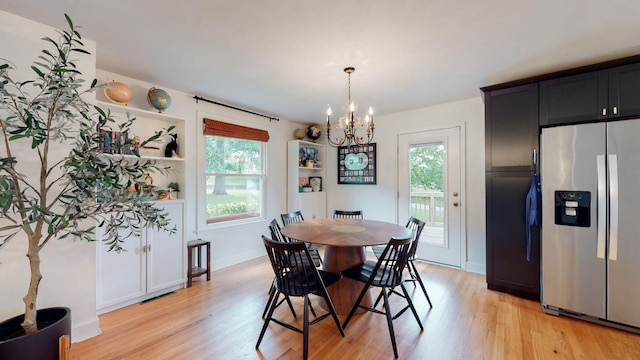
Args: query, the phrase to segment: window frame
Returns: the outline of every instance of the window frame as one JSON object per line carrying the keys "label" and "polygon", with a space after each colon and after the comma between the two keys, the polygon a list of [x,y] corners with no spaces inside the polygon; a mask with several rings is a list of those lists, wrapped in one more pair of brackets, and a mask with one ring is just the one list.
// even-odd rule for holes
{"label": "window frame", "polygon": [[[206,137],[211,135],[204,135],[204,119],[223,119],[218,121],[240,126],[250,127],[259,130],[268,131],[268,127],[243,119],[233,118],[228,115],[222,116],[218,114],[207,114],[199,113],[197,119],[199,119],[197,149],[198,157],[196,198],[196,232],[228,227],[245,224],[265,221],[265,217],[267,198],[267,180],[268,166],[267,161],[268,141],[254,140],[260,142],[260,152],[261,170],[260,174],[246,175],[260,177],[261,185],[259,210],[260,216],[238,219],[232,219],[224,221],[209,223],[206,212],[206,180],[208,175],[212,173],[206,173]],[[232,173],[231,176],[237,176]]]}

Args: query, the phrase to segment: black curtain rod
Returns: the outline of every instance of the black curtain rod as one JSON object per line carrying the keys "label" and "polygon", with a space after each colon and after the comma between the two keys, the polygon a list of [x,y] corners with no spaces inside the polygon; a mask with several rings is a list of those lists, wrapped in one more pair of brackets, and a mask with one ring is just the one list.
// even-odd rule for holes
{"label": "black curtain rod", "polygon": [[244,112],[263,117],[268,118],[271,122],[272,120],[279,121],[281,119],[261,114],[255,112],[240,108],[225,104],[221,103],[201,97],[197,96],[192,97],[196,100],[196,104],[199,101],[203,101],[217,105],[225,107]]}

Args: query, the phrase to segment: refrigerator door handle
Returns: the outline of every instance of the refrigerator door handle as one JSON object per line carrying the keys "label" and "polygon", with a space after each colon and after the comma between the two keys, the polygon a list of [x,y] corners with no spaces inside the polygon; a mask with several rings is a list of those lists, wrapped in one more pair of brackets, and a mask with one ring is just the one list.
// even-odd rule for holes
{"label": "refrigerator door handle", "polygon": [[604,155],[596,155],[597,169],[597,254],[597,258],[605,259],[606,229],[606,211],[607,207],[606,180],[606,175],[605,171],[606,167]]}
{"label": "refrigerator door handle", "polygon": [[618,205],[619,201],[618,192],[618,173],[617,154],[609,154],[609,177],[610,181],[609,186],[610,210],[610,232],[609,237],[610,241],[609,248],[609,259],[613,261],[617,260],[618,244],[618,222],[619,218]]}

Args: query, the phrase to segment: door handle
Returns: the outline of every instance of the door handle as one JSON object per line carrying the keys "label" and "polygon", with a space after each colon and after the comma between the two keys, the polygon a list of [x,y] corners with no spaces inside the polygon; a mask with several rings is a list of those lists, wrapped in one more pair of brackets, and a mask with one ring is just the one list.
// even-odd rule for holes
{"label": "door handle", "polygon": [[596,155],[597,175],[597,245],[596,254],[597,258],[604,259],[605,255],[606,221],[607,214],[606,213],[607,205],[606,190],[605,155]]}
{"label": "door handle", "polygon": [[617,260],[618,246],[618,233],[619,229],[618,224],[619,215],[618,206],[619,201],[618,192],[618,171],[617,154],[609,154],[609,177],[610,181],[609,186],[610,212],[610,221],[609,238],[610,242],[609,255],[609,260],[613,261]]}

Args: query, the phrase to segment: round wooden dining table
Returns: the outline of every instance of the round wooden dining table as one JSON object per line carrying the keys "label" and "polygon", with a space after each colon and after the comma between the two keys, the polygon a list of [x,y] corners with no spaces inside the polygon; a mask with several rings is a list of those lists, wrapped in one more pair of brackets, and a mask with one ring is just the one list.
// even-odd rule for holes
{"label": "round wooden dining table", "polygon": [[[412,230],[400,225],[380,221],[351,219],[314,219],[290,224],[283,227],[281,233],[292,239],[325,246],[323,261],[323,270],[340,273],[344,270],[363,263],[366,261],[365,247],[370,246],[387,244],[392,237],[406,237],[411,235]],[[349,278],[343,278],[331,286],[327,290],[338,314],[348,314],[365,284]],[[367,306],[372,306],[373,302],[371,294],[367,294],[360,304]],[[365,309],[358,309],[355,313],[363,313]]]}

